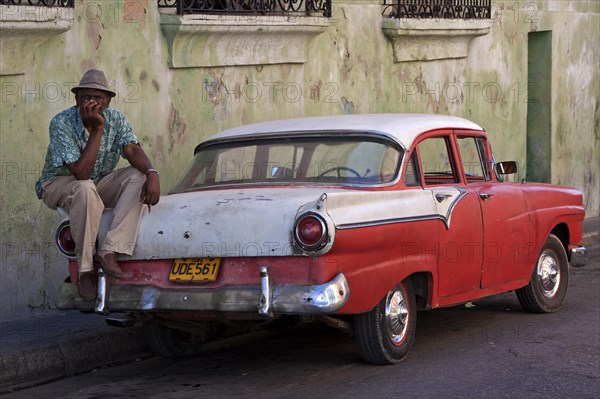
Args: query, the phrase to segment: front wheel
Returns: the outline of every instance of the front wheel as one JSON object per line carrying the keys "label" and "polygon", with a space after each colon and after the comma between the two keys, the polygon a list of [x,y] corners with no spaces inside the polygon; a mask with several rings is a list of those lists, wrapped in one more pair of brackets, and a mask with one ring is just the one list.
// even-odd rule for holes
{"label": "front wheel", "polygon": [[384,299],[370,312],[359,314],[354,317],[354,326],[357,342],[362,355],[367,362],[375,364],[393,364],[398,363],[406,357],[412,346],[416,327],[416,305],[414,291],[409,281],[404,281],[389,291]]}
{"label": "front wheel", "polygon": [[550,234],[540,253],[533,271],[530,281],[528,285],[516,291],[517,297],[524,309],[533,313],[546,313],[555,312],[560,309],[566,297],[568,287],[569,277],[568,259],[564,248],[560,240],[555,235]]}

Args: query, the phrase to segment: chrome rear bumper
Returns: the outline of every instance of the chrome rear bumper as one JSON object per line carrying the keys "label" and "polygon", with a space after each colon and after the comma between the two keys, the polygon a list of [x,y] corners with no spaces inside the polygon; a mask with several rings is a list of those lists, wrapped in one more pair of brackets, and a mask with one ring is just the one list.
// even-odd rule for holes
{"label": "chrome rear bumper", "polygon": [[247,313],[251,312],[266,316],[277,314],[304,314],[309,315],[330,314],[342,308],[348,301],[350,293],[346,277],[341,272],[328,282],[320,285],[275,285],[269,275],[267,268],[261,268],[261,286],[231,286],[214,289],[194,288],[187,286],[181,289],[167,289],[159,287],[121,284],[99,287],[99,298],[95,301],[85,301],[79,296],[76,284],[63,283],[58,293],[57,309],[75,309],[85,311],[95,311],[102,314],[107,314],[114,311],[124,312],[141,311],[205,311]]}
{"label": "chrome rear bumper", "polygon": [[585,247],[581,246],[581,247],[572,248],[570,252],[570,262],[571,266],[576,267],[582,267],[588,264],[588,257],[587,250]]}

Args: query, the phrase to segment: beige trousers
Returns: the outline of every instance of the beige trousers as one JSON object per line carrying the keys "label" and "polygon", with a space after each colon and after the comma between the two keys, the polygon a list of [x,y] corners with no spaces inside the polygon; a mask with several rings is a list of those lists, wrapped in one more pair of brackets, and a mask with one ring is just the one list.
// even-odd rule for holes
{"label": "beige trousers", "polygon": [[65,209],[69,213],[71,233],[76,244],[76,253],[80,273],[93,270],[93,256],[99,229],[102,214],[105,208],[114,208],[109,230],[104,241],[99,244],[99,250],[103,250],[132,255],[138,235],[144,208],[140,200],[140,193],[146,177],[134,167],[128,167],[115,170],[101,179],[97,185],[91,180],[78,180],[72,176],[55,176],[42,184],[42,200],[49,207],[53,209],[60,207]]}

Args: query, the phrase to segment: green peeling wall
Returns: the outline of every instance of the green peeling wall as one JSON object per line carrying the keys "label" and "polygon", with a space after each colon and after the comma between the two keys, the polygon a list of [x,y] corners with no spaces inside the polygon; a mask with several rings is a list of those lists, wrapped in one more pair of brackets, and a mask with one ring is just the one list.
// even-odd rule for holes
{"label": "green peeling wall", "polygon": [[[579,188],[583,193],[588,216],[599,215],[599,77],[600,1],[494,1],[490,33],[472,40],[467,58],[395,63],[392,44],[381,29],[381,7],[377,1],[361,0],[334,1],[333,16],[324,32],[308,41],[305,63],[210,67],[170,68],[169,44],[161,28],[159,12],[154,0],[77,0],[72,27],[37,47],[28,57],[23,74],[1,75],[0,151],[2,168],[0,191],[1,224],[0,295],[0,319],[5,319],[53,308],[57,289],[68,273],[66,261],[55,249],[53,236],[59,217],[35,197],[34,184],[41,171],[48,140],[48,124],[52,116],[75,103],[70,90],[86,69],[94,67],[104,70],[118,95],[111,104],[125,113],[161,175],[162,188],[166,194],[192,156],[194,146],[217,131],[245,123],[301,116],[380,112],[418,112],[457,115],[473,120],[488,131],[497,160],[518,160],[521,180],[534,165],[526,157],[550,157],[550,182]],[[528,101],[537,95],[528,84],[528,39],[530,32],[551,31],[551,81],[549,154],[545,155],[527,147]],[[187,54],[174,54],[184,60]]]}

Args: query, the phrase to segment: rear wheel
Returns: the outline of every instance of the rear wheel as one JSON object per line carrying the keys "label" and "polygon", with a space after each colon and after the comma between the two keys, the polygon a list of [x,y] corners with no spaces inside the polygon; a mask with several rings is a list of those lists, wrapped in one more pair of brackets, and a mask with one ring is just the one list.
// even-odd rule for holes
{"label": "rear wheel", "polygon": [[153,320],[147,321],[143,324],[143,330],[146,341],[153,351],[159,355],[166,358],[183,358],[196,355],[205,341],[204,337],[186,331],[169,328]]}
{"label": "rear wheel", "polygon": [[560,309],[566,297],[568,287],[569,277],[568,259],[564,248],[560,240],[551,233],[541,251],[531,277],[530,283],[526,286],[516,291],[517,297],[524,309],[533,313],[547,313],[554,312]]}
{"label": "rear wheel", "polygon": [[370,312],[359,314],[354,317],[354,326],[357,342],[363,357],[367,362],[375,364],[394,364],[403,360],[407,355],[413,343],[416,326],[416,305],[414,292],[410,281],[404,281],[389,291],[384,299]]}

